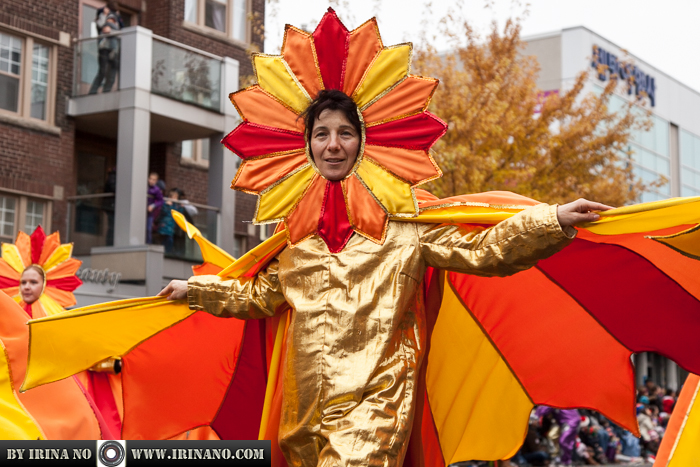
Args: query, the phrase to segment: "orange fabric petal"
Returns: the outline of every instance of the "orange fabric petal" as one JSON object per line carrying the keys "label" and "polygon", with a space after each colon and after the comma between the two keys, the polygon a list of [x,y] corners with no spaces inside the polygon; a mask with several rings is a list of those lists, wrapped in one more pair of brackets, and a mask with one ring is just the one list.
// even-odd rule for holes
{"label": "orange fabric petal", "polygon": [[74,276],[83,262],[74,258],[70,258],[58,265],[49,272],[47,272],[47,280],[57,279],[67,277]]}
{"label": "orange fabric petal", "polygon": [[318,69],[315,48],[310,34],[289,25],[286,26],[282,50],[282,55],[285,60],[299,81],[306,90],[311,98],[313,99],[323,87],[322,80]]}
{"label": "orange fabric petal", "polygon": [[351,32],[349,38],[349,45],[343,92],[349,96],[353,95],[356,88],[378,52],[382,49],[383,46],[375,18],[373,18]]}
{"label": "orange fabric petal", "polygon": [[259,85],[255,85],[240,91],[231,94],[230,99],[242,117],[251,122],[293,131],[304,131],[303,123],[296,114],[269,94],[262,89]]}
{"label": "orange fabric petal", "polygon": [[76,300],[74,294],[68,291],[64,291],[53,287],[46,287],[45,292],[46,295],[52,298],[59,304],[64,307],[72,306],[76,304]]}
{"label": "orange fabric petal", "polygon": [[245,160],[238,172],[232,184],[232,188],[238,189],[247,192],[258,193],[280,180],[286,175],[307,162],[305,152],[301,151],[296,151],[292,152],[256,159]]}
{"label": "orange fabric petal", "polygon": [[60,237],[58,232],[54,232],[45,239],[44,244],[41,255],[38,263],[43,265],[46,261],[60,245]]}
{"label": "orange fabric petal", "polygon": [[380,146],[366,145],[364,152],[364,157],[368,157],[386,170],[392,173],[403,180],[413,185],[436,178],[442,174],[437,165],[426,151],[384,147]]}
{"label": "orange fabric petal", "polygon": [[196,275],[215,275],[219,273],[222,269],[218,266],[211,263],[204,263],[197,266],[192,266],[193,274]]}
{"label": "orange fabric petal", "polygon": [[365,122],[368,126],[384,122],[393,120],[421,112],[426,109],[435,90],[439,81],[436,79],[410,75],[385,95],[373,103],[362,112]]}
{"label": "orange fabric petal", "polygon": [[0,258],[0,277],[6,277],[15,280],[20,280],[21,274],[10,266],[4,259]]}
{"label": "orange fabric petal", "polygon": [[23,263],[25,268],[32,264],[31,259],[31,240],[30,236],[25,233],[21,231],[18,234],[17,239],[15,244],[18,250]]}
{"label": "orange fabric petal", "polygon": [[293,244],[297,243],[317,231],[318,224],[321,210],[324,199],[324,194],[327,181],[316,174],[313,180],[297,206],[285,220],[289,234],[290,242]]}
{"label": "orange fabric petal", "polygon": [[14,297],[19,295],[19,286],[15,286],[17,287],[10,287],[2,289],[0,290],[6,294],[11,297]]}
{"label": "orange fabric petal", "polygon": [[379,241],[383,240],[388,220],[388,216],[377,201],[354,174],[343,182],[346,195],[346,200],[349,210],[349,216],[351,224],[357,231]]}

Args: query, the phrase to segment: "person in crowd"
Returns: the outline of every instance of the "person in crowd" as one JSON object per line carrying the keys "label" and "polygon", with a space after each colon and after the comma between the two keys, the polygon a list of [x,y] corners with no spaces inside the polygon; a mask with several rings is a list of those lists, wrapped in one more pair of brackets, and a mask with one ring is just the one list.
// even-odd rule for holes
{"label": "person in crowd", "polygon": [[164,199],[158,224],[157,231],[160,236],[160,242],[164,245],[166,255],[174,252],[174,237],[177,226],[171,212],[174,211],[184,213],[185,209],[178,203],[180,190],[173,188],[168,193],[168,197]]}
{"label": "person in crowd", "polygon": [[114,84],[119,66],[120,43],[119,38],[112,35],[114,33],[120,31],[123,27],[123,21],[117,9],[116,2],[111,1],[104,7],[97,10],[95,22],[100,37],[97,41],[98,49],[98,72],[94,79],[89,92],[91,94],[96,94],[102,85],[102,92],[110,92]]}
{"label": "person in crowd", "polygon": [[158,172],[150,172],[148,179],[148,189],[147,194],[148,198],[147,213],[146,240],[147,244],[153,244],[153,233],[155,222],[159,217],[161,209],[163,205],[163,193],[157,185],[159,178]]}
{"label": "person in crowd", "polygon": [[676,402],[676,393],[671,389],[669,388],[665,390],[665,394],[662,399],[662,412],[666,413],[670,415],[672,412]]}

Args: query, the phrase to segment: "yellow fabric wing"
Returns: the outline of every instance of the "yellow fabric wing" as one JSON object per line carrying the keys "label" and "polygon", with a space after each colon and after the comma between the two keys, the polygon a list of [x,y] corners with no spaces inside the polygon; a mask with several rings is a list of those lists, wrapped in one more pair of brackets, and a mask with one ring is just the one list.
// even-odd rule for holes
{"label": "yellow fabric wing", "polygon": [[210,263],[221,268],[225,268],[235,261],[235,258],[222,249],[205,238],[197,228],[186,220],[182,213],[173,210],[171,212],[175,221],[181,229],[187,233],[188,237],[195,240],[201,249],[203,259],[205,263]]}
{"label": "yellow fabric wing", "polygon": [[137,345],[160,331],[173,325],[194,313],[184,301],[170,301],[161,296],[141,299],[132,299],[91,306],[54,316],[29,321],[30,336],[27,372],[21,391],[59,380],[80,372],[109,357],[121,357]]}
{"label": "yellow fabric wing", "polygon": [[428,395],[444,458],[447,464],[466,459],[506,459],[514,455],[525,437],[526,426],[504,425],[498,421],[506,419],[527,420],[533,404],[496,349],[446,281],[442,304],[432,335],[426,378]]}
{"label": "yellow fabric wing", "polygon": [[11,376],[8,356],[4,344],[0,340],[0,439],[10,440],[17,439],[23,439],[27,440],[36,439],[45,439],[45,436],[32,417],[26,411],[16,395],[14,386]]}

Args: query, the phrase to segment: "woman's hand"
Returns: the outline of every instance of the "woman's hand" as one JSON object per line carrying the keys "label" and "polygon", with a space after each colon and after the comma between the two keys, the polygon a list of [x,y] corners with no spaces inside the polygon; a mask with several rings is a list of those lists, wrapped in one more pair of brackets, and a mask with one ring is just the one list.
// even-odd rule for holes
{"label": "woman's hand", "polygon": [[167,296],[169,300],[179,300],[187,298],[187,281],[183,280],[173,280],[160,292],[159,292],[158,296]]}
{"label": "woman's hand", "polygon": [[600,217],[598,214],[592,211],[605,211],[613,208],[603,204],[590,201],[583,199],[578,200],[564,205],[557,206],[557,217],[562,228],[569,226],[574,226],[581,223],[597,221]]}

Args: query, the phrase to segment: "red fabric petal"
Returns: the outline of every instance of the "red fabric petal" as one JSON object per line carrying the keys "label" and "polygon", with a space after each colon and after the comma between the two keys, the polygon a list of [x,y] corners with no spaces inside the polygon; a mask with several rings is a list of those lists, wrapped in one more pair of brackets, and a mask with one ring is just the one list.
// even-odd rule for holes
{"label": "red fabric petal", "polygon": [[236,127],[232,132],[222,139],[222,143],[229,149],[243,159],[273,153],[297,149],[305,149],[304,135],[300,132],[295,132],[248,122],[243,122]]}
{"label": "red fabric petal", "polygon": [[353,229],[349,221],[342,189],[341,181],[329,181],[326,187],[326,191],[324,197],[324,201],[318,226],[318,234],[326,243],[331,253],[340,253],[349,240],[353,233]]}
{"label": "red fabric petal", "polygon": [[420,150],[429,150],[437,140],[444,135],[447,130],[447,124],[431,113],[426,111],[422,113],[371,127],[366,129],[366,144],[372,145]]}
{"label": "red fabric petal", "polygon": [[11,287],[18,287],[20,282],[18,280],[0,276],[0,289],[3,289]]}
{"label": "red fabric petal", "polygon": [[349,32],[339,19],[333,9],[329,8],[317,27],[312,36],[314,40],[319,65],[325,89],[331,89],[342,90],[349,47]]}
{"label": "red fabric petal", "polygon": [[56,288],[60,290],[68,291],[72,291],[81,285],[82,285],[82,281],[76,276],[63,277],[63,278],[47,280],[47,287],[52,287]]}
{"label": "red fabric petal", "polygon": [[40,224],[31,235],[31,260],[32,264],[39,264],[40,257],[42,252],[44,243],[46,238],[46,234]]}
{"label": "red fabric petal", "polygon": [[664,355],[692,373],[700,373],[700,302],[650,262],[636,253],[618,245],[599,244],[577,239],[560,253],[540,262],[537,266],[572,296],[626,347],[635,352],[653,351]]}

